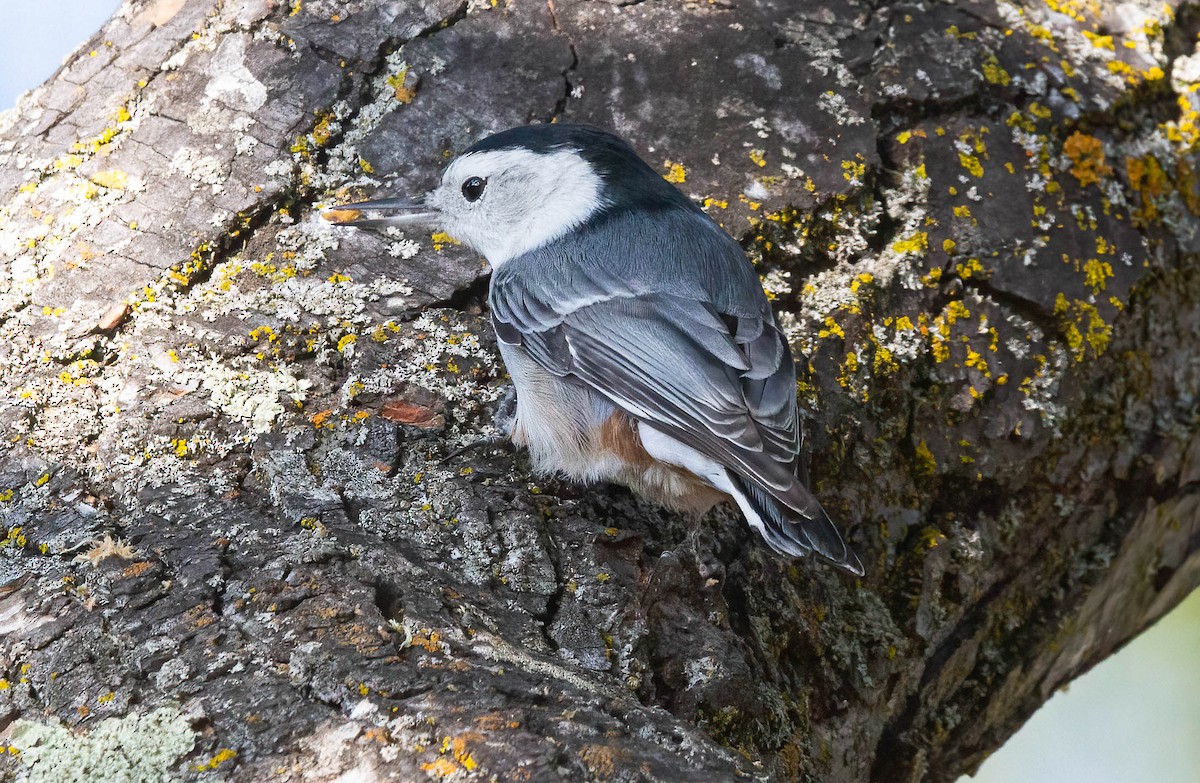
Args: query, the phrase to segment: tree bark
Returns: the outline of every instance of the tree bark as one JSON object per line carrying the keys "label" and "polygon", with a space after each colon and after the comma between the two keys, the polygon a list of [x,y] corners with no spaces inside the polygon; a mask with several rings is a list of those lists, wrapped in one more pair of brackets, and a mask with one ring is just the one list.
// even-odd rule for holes
{"label": "tree bark", "polygon": [[[0,700],[7,774],[19,779],[259,780],[949,781],[974,768],[1052,694],[1161,616],[1200,582],[1200,324],[1197,5],[1171,2],[671,2],[148,0],[130,3],[0,123],[0,513],[7,531],[0,560]],[[486,271],[478,258],[441,237],[358,234],[321,222],[318,208],[365,195],[423,193],[453,154],[490,132],[532,121],[583,121],[615,129],[746,245],[799,354],[814,487],[868,568],[858,581],[821,564],[774,557],[732,512],[689,521],[609,487],[580,487],[530,474],[524,457],[485,449],[446,457],[490,428],[505,382],[486,317]]]}

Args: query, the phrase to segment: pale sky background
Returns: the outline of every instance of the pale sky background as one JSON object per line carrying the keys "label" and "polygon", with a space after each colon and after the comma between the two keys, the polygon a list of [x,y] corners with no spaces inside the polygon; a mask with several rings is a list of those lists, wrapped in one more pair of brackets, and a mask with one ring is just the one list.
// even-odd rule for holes
{"label": "pale sky background", "polygon": [[20,93],[40,83],[52,75],[67,54],[90,37],[119,6],[117,0],[0,0],[0,62],[0,110],[11,107]]}
{"label": "pale sky background", "polygon": [[[1074,683],[1067,692],[1057,694],[1002,748],[985,762],[973,783],[1198,783],[1200,779],[1200,593],[1195,593],[1186,603],[1120,653]],[[13,105],[18,95],[51,76],[66,55],[90,36],[119,5],[113,0],[0,0],[0,111]]]}

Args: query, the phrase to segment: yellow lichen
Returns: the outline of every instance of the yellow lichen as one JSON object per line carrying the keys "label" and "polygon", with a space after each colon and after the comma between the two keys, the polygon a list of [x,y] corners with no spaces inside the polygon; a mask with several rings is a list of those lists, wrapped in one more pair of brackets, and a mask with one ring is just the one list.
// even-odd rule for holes
{"label": "yellow lichen", "polygon": [[1112,74],[1123,76],[1127,82],[1135,82],[1137,79],[1137,75],[1132,66],[1123,61],[1114,59],[1107,62],[1106,67]]}
{"label": "yellow lichen", "polygon": [[390,75],[385,79],[386,84],[392,88],[395,99],[402,104],[406,105],[411,104],[415,97],[416,93],[416,89],[405,85],[409,71],[407,64],[404,64],[396,74]]}
{"label": "yellow lichen", "polygon": [[1082,267],[1085,274],[1085,283],[1096,294],[1105,289],[1107,280],[1114,276],[1112,265],[1108,262],[1101,261],[1095,258],[1087,260]]}
{"label": "yellow lichen", "polygon": [[1028,133],[1033,133],[1036,129],[1036,124],[1018,110],[1014,110],[1009,115],[1006,121],[1007,126],[1018,128]]}
{"label": "yellow lichen", "polygon": [[326,112],[319,112],[317,121],[310,135],[314,143],[319,147],[324,147],[331,139],[333,134],[333,130],[331,126],[334,121],[334,117],[332,113]]}
{"label": "yellow lichen", "polygon": [[118,170],[99,171],[91,177],[91,180],[98,185],[109,189],[118,190],[125,190],[128,186],[128,176],[124,171]]}
{"label": "yellow lichen", "polygon": [[972,257],[956,265],[956,271],[961,279],[968,279],[980,276],[985,271],[979,259]]}
{"label": "yellow lichen", "polygon": [[846,181],[853,182],[860,181],[865,174],[866,170],[866,163],[859,161],[844,161],[840,164],[843,170],[843,176]]}
{"label": "yellow lichen", "polygon": [[966,319],[970,318],[971,313],[962,300],[953,300],[947,306],[945,312],[945,319],[948,324],[953,324],[962,319]]}
{"label": "yellow lichen", "polygon": [[874,276],[870,273],[860,273],[851,280],[850,287],[851,292],[857,294],[862,286],[872,283],[874,280]]}
{"label": "yellow lichen", "polygon": [[1089,10],[1087,0],[1044,0],[1047,7],[1054,12],[1065,15],[1080,23],[1086,22],[1086,18],[1082,12],[1085,10]]}
{"label": "yellow lichen", "polygon": [[213,770],[217,769],[221,764],[234,758],[237,756],[237,752],[231,749],[225,748],[220,750],[215,754],[206,762],[195,766],[195,770],[201,772]]}
{"label": "yellow lichen", "polygon": [[984,77],[989,83],[1003,86],[1007,86],[1011,81],[1011,77],[1007,71],[1000,65],[998,60],[995,55],[990,55],[983,64],[982,69]]}
{"label": "yellow lichen", "polygon": [[1081,31],[1084,37],[1091,42],[1092,45],[1097,48],[1115,52],[1112,35],[1101,35],[1085,29]]}
{"label": "yellow lichen", "polygon": [[858,372],[859,366],[858,355],[852,351],[846,354],[841,367],[841,371],[837,379],[838,383],[844,388],[850,388],[852,382],[851,376]]}
{"label": "yellow lichen", "polygon": [[1056,298],[1054,311],[1066,342],[1077,362],[1081,362],[1090,355],[1096,357],[1104,353],[1111,339],[1112,327],[1104,321],[1096,307],[1090,303],[1080,300],[1070,300],[1060,292]]}
{"label": "yellow lichen", "polygon": [[1100,182],[1101,178],[1112,174],[1112,170],[1105,162],[1105,156],[1101,139],[1076,131],[1064,142],[1063,152],[1073,163],[1070,172],[1084,186]]}
{"label": "yellow lichen", "polygon": [[443,232],[438,232],[431,235],[431,239],[434,245],[434,249],[440,251],[447,245],[451,244],[456,245],[460,243],[447,233]]}
{"label": "yellow lichen", "polygon": [[915,454],[916,460],[915,467],[919,475],[931,476],[935,474],[937,469],[937,464],[935,459],[925,440],[920,440],[915,449]]}
{"label": "yellow lichen", "polygon": [[1127,157],[1125,163],[1130,187],[1140,195],[1142,204],[1137,216],[1147,221],[1157,218],[1156,200],[1170,191],[1170,181],[1162,167],[1153,155],[1147,155],[1143,157]]}
{"label": "yellow lichen", "polygon": [[831,336],[836,336],[844,339],[845,335],[841,326],[834,320],[832,316],[826,316],[824,320],[824,327],[819,331],[818,336],[824,338]]}
{"label": "yellow lichen", "polygon": [[894,372],[899,369],[899,365],[896,361],[892,352],[887,348],[881,345],[877,345],[873,360],[873,369],[876,374]]}
{"label": "yellow lichen", "polygon": [[273,343],[279,339],[278,335],[270,326],[262,325],[250,331],[249,336],[256,342],[264,338],[269,342]]}
{"label": "yellow lichen", "polygon": [[924,232],[917,231],[897,240],[891,246],[892,250],[901,254],[917,254],[924,253],[928,248],[928,235]]}
{"label": "yellow lichen", "polygon": [[984,173],[983,167],[978,157],[960,151],[959,156],[960,165],[975,177],[982,177]]}
{"label": "yellow lichen", "polygon": [[686,170],[682,164],[668,160],[664,162],[664,166],[667,170],[667,173],[663,175],[666,181],[676,184],[682,184],[686,182]]}

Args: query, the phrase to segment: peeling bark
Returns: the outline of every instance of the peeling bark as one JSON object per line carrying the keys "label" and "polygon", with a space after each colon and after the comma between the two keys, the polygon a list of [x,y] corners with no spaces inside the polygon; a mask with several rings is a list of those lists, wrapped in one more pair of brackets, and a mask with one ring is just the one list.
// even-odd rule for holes
{"label": "peeling bark", "polygon": [[[1052,694],[1161,616],[1200,582],[1200,309],[1198,10],[1192,3],[996,2],[507,2],[127,2],[95,38],[0,121],[0,577],[0,697],[6,774],[26,781],[126,774],[140,780],[694,780],[948,781],[974,768]],[[608,487],[583,488],[531,475],[523,456],[482,449],[446,459],[455,448],[487,434],[505,383],[485,315],[486,269],[443,237],[353,234],[318,220],[319,207],[375,193],[422,192],[452,155],[491,130],[559,118],[613,127],[738,238],[755,260],[802,362],[800,387],[818,492],[868,567],[862,580],[768,553],[735,515],[716,513],[696,525]]]}

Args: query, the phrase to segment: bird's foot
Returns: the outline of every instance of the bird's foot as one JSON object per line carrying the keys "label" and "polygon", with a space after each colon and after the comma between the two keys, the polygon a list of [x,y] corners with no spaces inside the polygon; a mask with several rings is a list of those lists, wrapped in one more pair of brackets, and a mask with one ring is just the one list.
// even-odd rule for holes
{"label": "bird's foot", "polygon": [[670,583],[681,589],[693,589],[699,584],[705,590],[724,584],[726,576],[726,567],[717,556],[709,541],[704,540],[700,534],[694,530],[673,548],[663,551],[651,569],[649,581],[653,583],[665,584]]}
{"label": "bird's foot", "polygon": [[510,453],[515,452],[516,448],[508,437],[504,435],[496,435],[477,438],[453,450],[442,459],[443,465],[467,453],[481,449],[496,450],[502,450]]}
{"label": "bird's foot", "polygon": [[451,452],[442,459],[443,465],[462,455],[479,449],[502,450],[510,453],[515,452],[516,448],[511,439],[516,417],[516,405],[517,397],[515,387],[509,385],[499,401],[493,419],[493,424],[499,432],[497,435],[482,437],[469,442]]}
{"label": "bird's foot", "polygon": [[515,386],[509,385],[498,402],[496,411],[493,418],[493,424],[500,433],[506,438],[511,438],[516,423],[517,405],[517,394]]}
{"label": "bird's foot", "polygon": [[699,520],[695,520],[684,542],[680,545],[680,549],[694,562],[696,572],[704,582],[704,587],[708,588],[722,583],[725,578],[725,566],[717,556],[715,542],[705,529],[703,523]]}

